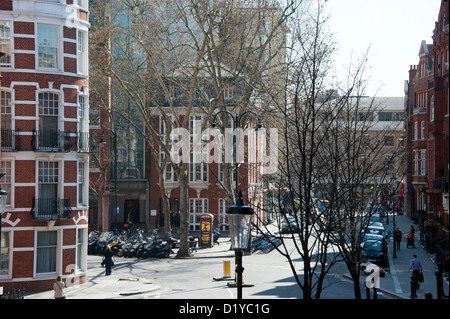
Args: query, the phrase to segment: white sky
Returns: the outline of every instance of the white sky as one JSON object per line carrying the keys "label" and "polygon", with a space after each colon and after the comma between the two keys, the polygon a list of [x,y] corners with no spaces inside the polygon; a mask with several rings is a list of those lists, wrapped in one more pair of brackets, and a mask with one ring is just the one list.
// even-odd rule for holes
{"label": "white sky", "polygon": [[[433,29],[438,17],[441,0],[328,0],[325,5],[325,9],[329,12],[330,18],[329,25],[339,49],[338,65],[348,66],[352,52],[354,58],[359,58],[365,53],[370,45],[368,67],[366,75],[370,76],[370,86],[364,95],[391,96],[404,96],[404,84],[408,77],[410,65],[417,64],[419,60],[418,53],[422,39],[431,45]],[[381,89],[376,92],[377,88]]]}

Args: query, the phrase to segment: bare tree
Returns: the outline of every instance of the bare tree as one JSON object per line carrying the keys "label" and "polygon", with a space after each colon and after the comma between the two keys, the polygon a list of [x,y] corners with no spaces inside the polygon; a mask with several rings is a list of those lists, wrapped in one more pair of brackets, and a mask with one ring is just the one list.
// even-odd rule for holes
{"label": "bare tree", "polygon": [[[278,212],[281,220],[279,232],[282,224],[286,225],[289,235],[280,235],[268,228],[258,226],[269,240],[279,236],[283,244],[277,247],[278,252],[286,257],[305,299],[318,298],[327,284],[326,275],[337,262],[345,261],[354,281],[356,298],[360,298],[359,277],[362,239],[370,217],[381,204],[377,201],[381,186],[386,184],[386,178],[392,172],[390,168],[395,152],[386,155],[383,145],[385,136],[392,134],[391,128],[371,136],[371,129],[375,123],[370,118],[378,109],[373,100],[363,106],[363,100],[366,77],[365,71],[366,55],[357,64],[349,69],[346,83],[342,84],[335,81],[334,63],[332,59],[336,47],[327,26],[321,1],[306,2],[289,24],[292,36],[288,53],[285,81],[286,98],[282,104],[274,97],[273,104],[278,106],[279,117],[276,122],[281,133],[279,171],[277,175],[266,177],[272,186],[274,211]],[[300,257],[303,273],[299,274],[295,264]],[[370,211],[363,214],[370,203]]]}
{"label": "bare tree", "polygon": [[[274,65],[274,58],[280,51],[275,47],[270,47],[279,33],[287,16],[293,12],[295,1],[289,1],[285,7],[275,6],[273,1],[197,1],[177,0],[165,1],[123,0],[104,10],[92,11],[95,18],[90,54],[91,59],[105,75],[111,78],[116,88],[125,94],[141,119],[141,131],[146,140],[155,161],[160,161],[158,165],[160,175],[168,164],[176,174],[180,189],[180,227],[181,245],[177,256],[189,256],[188,238],[188,173],[189,163],[173,161],[171,145],[180,137],[175,135],[165,140],[158,130],[155,118],[165,122],[168,128],[182,128],[188,130],[191,117],[197,114],[203,115],[202,128],[206,127],[213,113],[221,109],[234,109],[238,112],[248,106],[256,86],[261,81],[265,71]],[[229,103],[224,100],[224,92],[230,89],[240,91],[235,95],[240,99]],[[167,200],[167,195],[161,187],[163,199]]]}

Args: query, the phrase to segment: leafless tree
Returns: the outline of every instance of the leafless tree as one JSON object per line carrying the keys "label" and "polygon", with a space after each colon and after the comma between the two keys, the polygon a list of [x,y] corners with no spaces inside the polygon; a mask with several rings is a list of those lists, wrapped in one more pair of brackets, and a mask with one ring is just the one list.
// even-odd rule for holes
{"label": "leafless tree", "polygon": [[[293,17],[289,24],[291,36],[285,80],[286,97],[283,104],[274,98],[272,102],[276,105],[279,116],[276,122],[280,131],[280,149],[279,174],[267,177],[273,196],[272,209],[277,212],[281,222],[277,230],[257,225],[269,240],[278,237],[283,243],[276,249],[288,260],[296,280],[303,293],[304,299],[319,298],[327,283],[326,275],[336,263],[343,260],[347,265],[355,284],[355,297],[360,299],[359,281],[362,239],[370,217],[380,205],[378,200],[381,187],[369,187],[384,185],[391,172],[390,168],[395,152],[385,155],[383,136],[393,134],[390,128],[373,135],[369,134],[374,123],[370,116],[378,110],[372,100],[367,106],[362,103],[366,81],[365,66],[367,55],[349,69],[347,81],[343,83],[336,81],[333,57],[336,46],[328,29],[321,1],[310,1]],[[287,225],[289,235],[279,235],[282,223]],[[302,264],[302,273],[295,265],[299,257]],[[369,212],[365,214],[367,205],[371,203]]]}
{"label": "leafless tree", "polygon": [[[141,117],[138,128],[145,138],[154,160],[158,162],[160,177],[168,164],[177,176],[180,189],[180,230],[181,244],[178,256],[189,256],[188,235],[188,163],[172,161],[171,145],[179,137],[161,135],[156,125],[155,118],[165,122],[167,128],[180,128],[189,129],[190,117],[197,114],[203,115],[202,128],[206,127],[213,114],[221,109],[232,109],[237,112],[249,106],[256,87],[268,69],[274,66],[280,47],[273,46],[274,38],[279,37],[286,17],[294,11],[296,1],[288,1],[285,6],[275,6],[275,2],[266,0],[252,1],[233,1],[219,0],[215,1],[179,0],[156,1],[138,0],[117,0],[109,3],[109,7],[102,6],[102,1],[93,6],[93,24],[90,49],[90,58],[106,76],[110,77],[115,88],[128,98],[136,114]],[[236,95],[240,99],[230,103],[224,100],[224,92],[230,89],[239,90]],[[168,206],[167,195],[162,188],[165,210]],[[226,186],[231,195],[231,182]],[[114,111],[119,111],[119,107],[113,107]]]}

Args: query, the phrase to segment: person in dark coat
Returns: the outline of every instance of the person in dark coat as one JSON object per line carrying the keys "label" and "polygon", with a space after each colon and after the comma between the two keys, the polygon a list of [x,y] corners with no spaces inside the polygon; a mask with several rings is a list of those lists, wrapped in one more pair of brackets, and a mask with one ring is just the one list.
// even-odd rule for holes
{"label": "person in dark coat", "polygon": [[105,250],[104,255],[103,253],[102,266],[104,263],[106,270],[105,275],[107,276],[111,275],[111,269],[114,264],[115,260],[115,258],[113,254],[109,245],[108,245]]}
{"label": "person in dark coat", "polygon": [[400,250],[400,246],[402,237],[402,233],[399,229],[398,227],[397,227],[394,233],[395,240],[396,246],[397,249]]}

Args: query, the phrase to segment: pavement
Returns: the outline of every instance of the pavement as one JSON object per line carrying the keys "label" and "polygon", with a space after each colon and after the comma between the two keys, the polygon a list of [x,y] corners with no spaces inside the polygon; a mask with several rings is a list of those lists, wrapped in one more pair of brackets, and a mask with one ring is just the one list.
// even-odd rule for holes
{"label": "pavement", "polygon": [[[416,254],[423,267],[424,281],[417,292],[417,299],[424,299],[426,293],[431,293],[433,299],[437,299],[437,281],[435,273],[438,269],[434,255],[430,255],[420,243],[420,233],[416,227],[414,239],[415,248],[407,248],[406,243],[406,236],[413,224],[407,215],[395,215],[395,226],[399,228],[402,233],[402,239],[400,249],[396,249],[396,258],[393,257],[393,242],[391,237],[388,243],[388,248],[389,266],[385,277],[380,278],[378,292],[387,295],[391,298],[400,299],[410,299],[411,291],[410,279],[412,272],[408,272],[411,259],[413,254]],[[444,295],[449,296],[449,290],[448,273],[443,280]],[[394,225],[392,213],[389,216],[389,224],[384,223],[386,230],[393,230]]]}
{"label": "pavement", "polygon": [[[136,295],[154,292],[164,288],[155,283],[151,279],[133,276],[130,265],[134,260],[123,258],[116,258],[116,263],[110,276],[105,276],[105,269],[99,266],[101,256],[88,256],[88,267],[86,283],[78,285],[75,280],[67,281],[68,287],[64,290],[67,299],[115,299],[132,298]],[[416,254],[423,267],[425,280],[417,292],[418,299],[424,299],[426,293],[431,293],[434,300],[437,296],[437,282],[435,273],[438,269],[433,256],[428,253],[421,245],[419,241],[419,231],[415,232],[415,248],[406,248],[406,236],[412,224],[407,215],[396,215],[396,226],[402,231],[404,238],[401,243],[401,247],[396,253],[396,258],[393,257],[393,244],[390,240],[388,249],[389,261],[389,266],[385,277],[380,277],[378,293],[389,299],[410,299],[410,279],[411,273],[408,273],[409,264],[413,254]],[[193,254],[193,258],[234,258],[234,252],[229,249],[230,245],[226,244],[230,239],[226,237],[220,237],[221,245],[215,245],[210,248],[197,249]],[[24,299],[53,299],[53,291],[45,291],[44,292],[27,294]],[[444,294],[448,297],[449,291],[448,276],[443,279]],[[389,225],[384,226],[390,231],[393,227],[392,215],[389,215]],[[361,281],[365,282],[365,277],[361,276]],[[169,258],[175,258],[174,254]]]}
{"label": "pavement", "polygon": [[[137,295],[152,293],[164,288],[155,283],[150,279],[139,276],[133,275],[130,263],[137,262],[145,262],[145,260],[133,258],[123,258],[117,257],[110,276],[105,276],[105,269],[100,266],[102,256],[92,256],[88,255],[88,267],[86,283],[82,284],[78,284],[72,279],[66,280],[66,287],[64,292],[67,299],[115,299],[132,298]],[[224,237],[218,241],[223,244],[215,245],[210,248],[197,248],[197,250],[192,252],[190,259],[201,258],[234,258],[234,251],[230,250],[229,242],[229,238]],[[27,294],[24,299],[53,299],[53,290]],[[173,249],[174,253],[168,258],[175,258],[177,249]]]}

